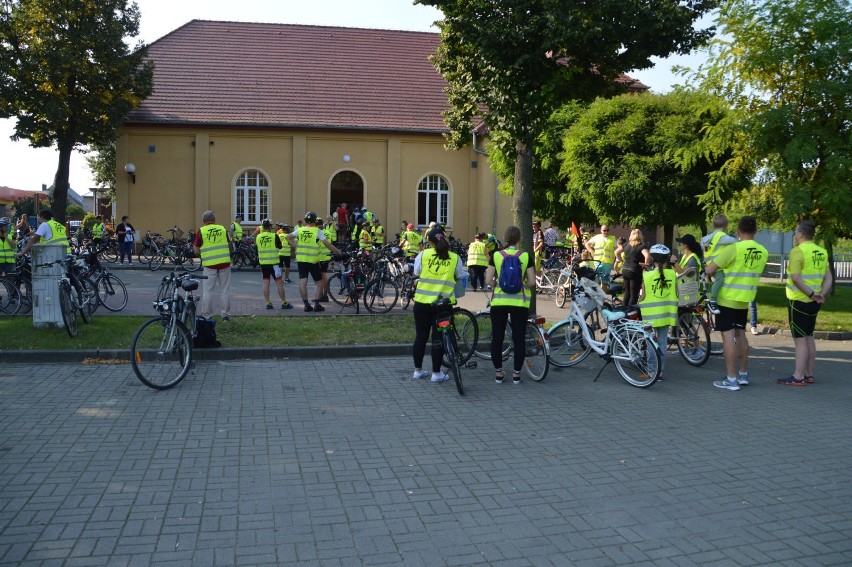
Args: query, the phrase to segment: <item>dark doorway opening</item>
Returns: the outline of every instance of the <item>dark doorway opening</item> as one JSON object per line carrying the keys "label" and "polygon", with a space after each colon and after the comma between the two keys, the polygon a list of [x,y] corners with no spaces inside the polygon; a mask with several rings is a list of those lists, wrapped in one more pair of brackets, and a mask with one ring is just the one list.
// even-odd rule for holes
{"label": "dark doorway opening", "polygon": [[363,180],[359,174],[351,170],[347,170],[336,173],[331,182],[329,211],[337,211],[337,207],[342,203],[346,203],[348,210],[352,211],[354,207],[361,207],[364,203],[364,184]]}

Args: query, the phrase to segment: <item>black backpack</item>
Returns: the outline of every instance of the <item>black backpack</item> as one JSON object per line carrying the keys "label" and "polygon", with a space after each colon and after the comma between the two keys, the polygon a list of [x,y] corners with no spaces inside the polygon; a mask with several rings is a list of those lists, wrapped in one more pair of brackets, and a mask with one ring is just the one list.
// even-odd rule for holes
{"label": "black backpack", "polygon": [[211,348],[220,347],[221,343],[217,340],[215,327],[216,323],[214,319],[198,316],[196,323],[196,334],[193,340],[193,348]]}

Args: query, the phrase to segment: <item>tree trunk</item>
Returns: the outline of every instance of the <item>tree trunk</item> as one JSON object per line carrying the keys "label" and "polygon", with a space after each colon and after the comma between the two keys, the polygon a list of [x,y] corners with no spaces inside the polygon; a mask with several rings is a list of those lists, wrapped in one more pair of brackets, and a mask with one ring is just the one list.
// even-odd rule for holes
{"label": "tree trunk", "polygon": [[[531,262],[534,268],[534,259],[532,239],[532,203],[533,199],[532,188],[533,166],[533,144],[518,140],[516,144],[516,155],[514,179],[513,204],[513,218],[515,225],[519,227],[521,235],[520,249],[528,253]],[[536,313],[536,294],[532,292],[531,296],[530,313]]]}
{"label": "tree trunk", "polygon": [[664,244],[671,249],[674,249],[673,242],[674,234],[674,224],[664,224],[663,229],[664,229],[663,238],[663,244]]}
{"label": "tree trunk", "polygon": [[[836,280],[837,282],[836,269],[833,251],[833,242],[829,241],[824,243],[828,254],[829,269],[832,277],[832,284],[831,289],[827,291],[830,295],[834,296],[836,292]],[[824,293],[827,290],[823,290]]]}
{"label": "tree trunk", "polygon": [[70,168],[70,160],[73,147],[73,142],[63,140],[58,143],[59,161],[53,184],[54,186],[53,196],[51,204],[54,220],[62,224],[65,223],[68,195]]}

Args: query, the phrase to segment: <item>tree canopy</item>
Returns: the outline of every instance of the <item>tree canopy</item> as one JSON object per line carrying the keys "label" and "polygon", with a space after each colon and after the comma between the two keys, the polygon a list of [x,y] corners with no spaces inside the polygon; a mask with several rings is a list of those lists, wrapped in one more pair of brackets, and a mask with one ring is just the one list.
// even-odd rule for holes
{"label": "tree canopy", "polygon": [[59,160],[54,180],[53,203],[57,220],[64,220],[67,197],[70,158],[73,148],[92,144],[111,143],[122,120],[151,92],[153,65],[145,60],[146,48],[140,44],[131,50],[123,39],[138,35],[139,13],[136,3],[118,0],[0,0],[0,117],[17,117],[14,139],[26,138],[33,147],[57,147]]}
{"label": "tree canopy", "polygon": [[852,232],[852,200],[848,195],[852,179],[852,54],[852,35],[848,30],[852,9],[848,0],[726,0],[721,6],[718,21],[723,35],[711,45],[709,61],[697,74],[702,89],[726,97],[735,111],[726,119],[707,131],[710,146],[736,141],[739,147],[729,162],[751,162],[759,173],[754,190],[743,194],[740,206],[761,214],[763,220],[779,223],[787,229],[803,218],[809,218],[818,224],[818,236],[830,244]]}

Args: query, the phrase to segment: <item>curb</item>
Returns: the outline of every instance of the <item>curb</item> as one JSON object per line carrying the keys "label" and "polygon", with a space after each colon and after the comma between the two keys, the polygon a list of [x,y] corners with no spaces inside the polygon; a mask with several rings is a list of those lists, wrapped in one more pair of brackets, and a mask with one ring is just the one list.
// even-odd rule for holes
{"label": "curb", "polygon": [[[303,359],[308,360],[350,358],[385,357],[405,356],[411,354],[411,345],[350,345],[328,346],[224,348],[193,349],[193,360],[208,361],[270,359]],[[91,350],[62,350],[2,351],[2,361],[10,363],[55,363],[59,362],[80,363],[87,359],[93,359],[103,361],[130,361],[130,349],[93,349]]]}
{"label": "curb", "polygon": [[[814,331],[813,335],[814,339],[834,341],[839,341],[852,340],[852,332],[848,331]],[[767,334],[784,336],[788,336],[792,337],[792,332],[788,329],[766,327],[763,331]]]}

